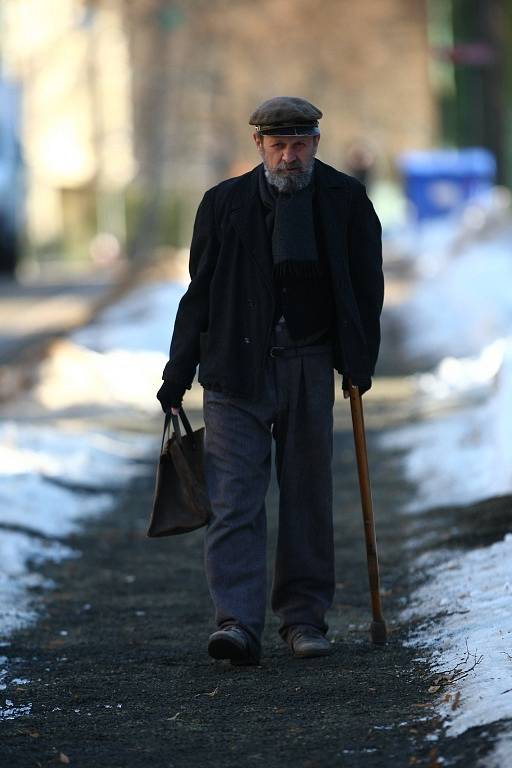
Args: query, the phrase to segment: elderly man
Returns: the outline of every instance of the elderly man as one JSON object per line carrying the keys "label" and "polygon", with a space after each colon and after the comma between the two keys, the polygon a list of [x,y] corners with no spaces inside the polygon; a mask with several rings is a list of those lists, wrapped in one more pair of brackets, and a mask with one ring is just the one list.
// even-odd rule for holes
{"label": "elderly man", "polygon": [[272,610],[280,617],[280,635],[297,658],[329,654],[325,616],[335,591],[331,470],[335,368],[343,377],[344,397],[351,385],[363,392],[370,388],[380,342],[379,320],[383,298],[381,227],[364,187],[357,180],[315,159],[320,136],[318,122],[323,113],[309,102],[297,97],[275,97],[260,105],[249,119],[262,163],[245,175],[223,181],[205,194],[197,212],[190,254],[191,282],[179,305],[162,387],[157,395],[165,411],[177,411],[199,365],[198,379],[204,388],[205,474],[213,514],[205,539],[206,574],[215,609],[217,629],[208,640],[210,656],[240,664],[259,663],[266,602],[266,525],[265,498],[270,476],[272,438],[275,442],[276,473],[279,486],[279,529],[272,589]]}

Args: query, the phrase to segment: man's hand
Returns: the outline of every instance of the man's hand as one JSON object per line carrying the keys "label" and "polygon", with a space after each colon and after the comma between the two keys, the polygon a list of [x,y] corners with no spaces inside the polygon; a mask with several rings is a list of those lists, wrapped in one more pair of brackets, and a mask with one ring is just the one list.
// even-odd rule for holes
{"label": "man's hand", "polygon": [[[358,389],[361,396],[370,389],[370,387],[358,386],[349,384],[348,387],[352,386],[356,389]],[[344,399],[348,399],[350,396],[350,389],[345,385],[343,388],[343,395]]]}
{"label": "man's hand", "polygon": [[157,394],[157,398],[160,402],[162,409],[165,413],[172,413],[173,415],[177,415],[181,406],[181,396],[177,396],[175,389],[170,382],[164,380],[164,381]]}

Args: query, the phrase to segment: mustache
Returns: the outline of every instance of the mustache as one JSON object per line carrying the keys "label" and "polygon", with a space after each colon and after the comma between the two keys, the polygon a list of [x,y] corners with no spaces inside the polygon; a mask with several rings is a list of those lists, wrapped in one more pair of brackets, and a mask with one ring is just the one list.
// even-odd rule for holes
{"label": "mustache", "polygon": [[294,161],[290,163],[286,163],[285,161],[281,161],[274,169],[274,171],[289,170],[304,170],[302,164],[298,161]]}

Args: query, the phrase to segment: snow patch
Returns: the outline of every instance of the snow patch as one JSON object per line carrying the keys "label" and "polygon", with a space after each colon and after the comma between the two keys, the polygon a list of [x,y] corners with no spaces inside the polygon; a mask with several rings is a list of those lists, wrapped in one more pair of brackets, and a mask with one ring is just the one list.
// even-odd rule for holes
{"label": "snow patch", "polygon": [[[509,287],[512,283],[512,261],[510,257],[512,234],[510,222],[510,192],[498,189],[453,216],[426,223],[418,229],[407,229],[388,238],[390,250],[405,253],[418,279],[407,301],[394,309],[406,329],[405,348],[413,359],[425,357],[438,361],[445,357],[456,357],[476,355],[494,339],[510,336],[512,328],[512,299]],[[408,240],[404,249],[404,235]]]}
{"label": "snow patch", "polygon": [[444,717],[449,736],[457,736],[469,728],[512,717],[512,581],[510,567],[512,560],[512,534],[507,534],[504,540],[487,547],[460,554],[440,564],[432,571],[430,580],[412,594],[410,607],[403,612],[402,617],[405,621],[419,617],[427,620],[410,640],[415,646],[431,648],[433,655],[433,671],[438,673],[453,669],[459,659],[464,656],[466,641],[470,652],[482,657],[475,669],[446,690],[453,694],[460,690],[460,706],[452,710],[453,697],[447,702],[440,700],[437,706]]}
{"label": "snow patch", "polygon": [[141,286],[115,304],[105,309],[94,322],[72,334],[71,341],[80,346],[102,353],[110,353],[117,350],[163,353],[167,355],[172,330],[179,302],[186,288],[184,284],[173,282],[163,282]]}
{"label": "snow patch", "polygon": [[76,551],[62,543],[42,540],[24,533],[4,530],[0,539],[0,562],[2,566],[0,573],[0,634],[5,636],[32,623],[37,617],[34,600],[31,595],[35,589],[49,589],[52,585],[39,574],[29,572],[30,564],[38,565],[46,561],[57,562],[77,556]]}
{"label": "snow patch", "polygon": [[[414,376],[419,416],[428,415],[428,419],[383,435],[382,445],[400,452],[406,476],[415,484],[416,492],[405,509],[412,512],[441,505],[473,503],[484,498],[509,494],[512,490],[512,297],[511,227],[505,210],[511,201],[509,192],[492,200],[468,207],[460,219],[455,217],[424,227],[417,242],[412,245],[410,262],[419,278],[407,301],[396,309],[405,333],[405,347],[413,361],[425,357],[438,365],[431,372]],[[468,672],[449,685],[440,685],[438,709],[445,719],[448,734],[455,737],[471,727],[509,720],[512,716],[512,579],[511,574],[512,534],[503,540],[487,547],[453,555],[438,551],[417,558],[415,565],[427,569],[428,581],[412,595],[410,607],[402,613],[401,619],[421,618],[422,624],[411,640],[414,645],[431,650],[430,664],[437,675],[452,670],[465,658]],[[480,763],[482,768],[495,768],[510,764],[512,738],[509,733],[498,740],[493,753]]]}
{"label": "snow patch", "polygon": [[148,436],[94,431],[85,431],[79,427],[74,429],[63,427],[33,426],[10,421],[0,426],[0,494],[4,481],[14,477],[19,483],[19,476],[31,474],[95,489],[102,488],[119,488],[140,471],[136,460],[154,446],[154,439]]}
{"label": "snow patch", "polygon": [[163,368],[168,359],[169,342],[179,302],[187,286],[179,283],[164,282],[140,287],[114,305],[104,310],[95,322],[72,334],[68,339],[55,343],[53,353],[41,364],[39,382],[33,393],[36,400],[49,411],[78,408],[85,412],[95,406],[111,411],[135,409],[153,414],[157,406],[155,395],[160,385]]}
{"label": "snow patch", "polygon": [[511,762],[512,748],[512,734],[504,734],[498,738],[493,748],[493,751],[478,763],[478,768],[504,768]]}
{"label": "snow patch", "polygon": [[[386,433],[381,437],[381,444],[388,449],[403,451],[402,461],[406,475],[417,487],[416,495],[404,508],[409,511],[420,511],[433,506],[470,503],[488,497],[512,492],[512,397],[512,340],[500,340],[487,346],[478,358],[481,362],[480,368],[473,359],[457,361],[456,365],[449,365],[450,375],[446,376],[444,364],[439,365],[438,373],[428,374],[428,398],[454,397],[454,392],[461,391],[461,401],[465,392],[480,397],[480,401],[432,417],[428,420]],[[488,396],[482,403],[483,391]],[[426,378],[419,377],[420,385]]]}
{"label": "snow patch", "polygon": [[67,341],[62,341],[54,345],[53,354],[41,364],[38,383],[33,392],[34,398],[48,411],[64,411],[68,409],[77,409],[86,415],[100,408],[107,412],[136,409],[148,413],[154,413],[157,405],[155,395],[161,383],[162,372],[168,357],[166,353],[118,350],[100,353]]}
{"label": "snow patch", "polygon": [[32,704],[30,703],[26,705],[15,706],[12,701],[6,699],[5,703],[5,707],[0,707],[0,720],[7,720],[14,719],[21,716],[28,715],[31,713]]}

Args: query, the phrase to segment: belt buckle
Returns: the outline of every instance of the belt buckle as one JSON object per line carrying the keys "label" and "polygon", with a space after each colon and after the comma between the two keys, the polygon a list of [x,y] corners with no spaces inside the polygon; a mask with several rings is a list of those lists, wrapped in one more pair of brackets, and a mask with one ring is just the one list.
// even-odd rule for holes
{"label": "belt buckle", "polygon": [[272,346],[269,353],[270,357],[275,358],[280,356],[279,354],[275,354],[279,351],[280,352],[282,351],[286,348],[282,346]]}

